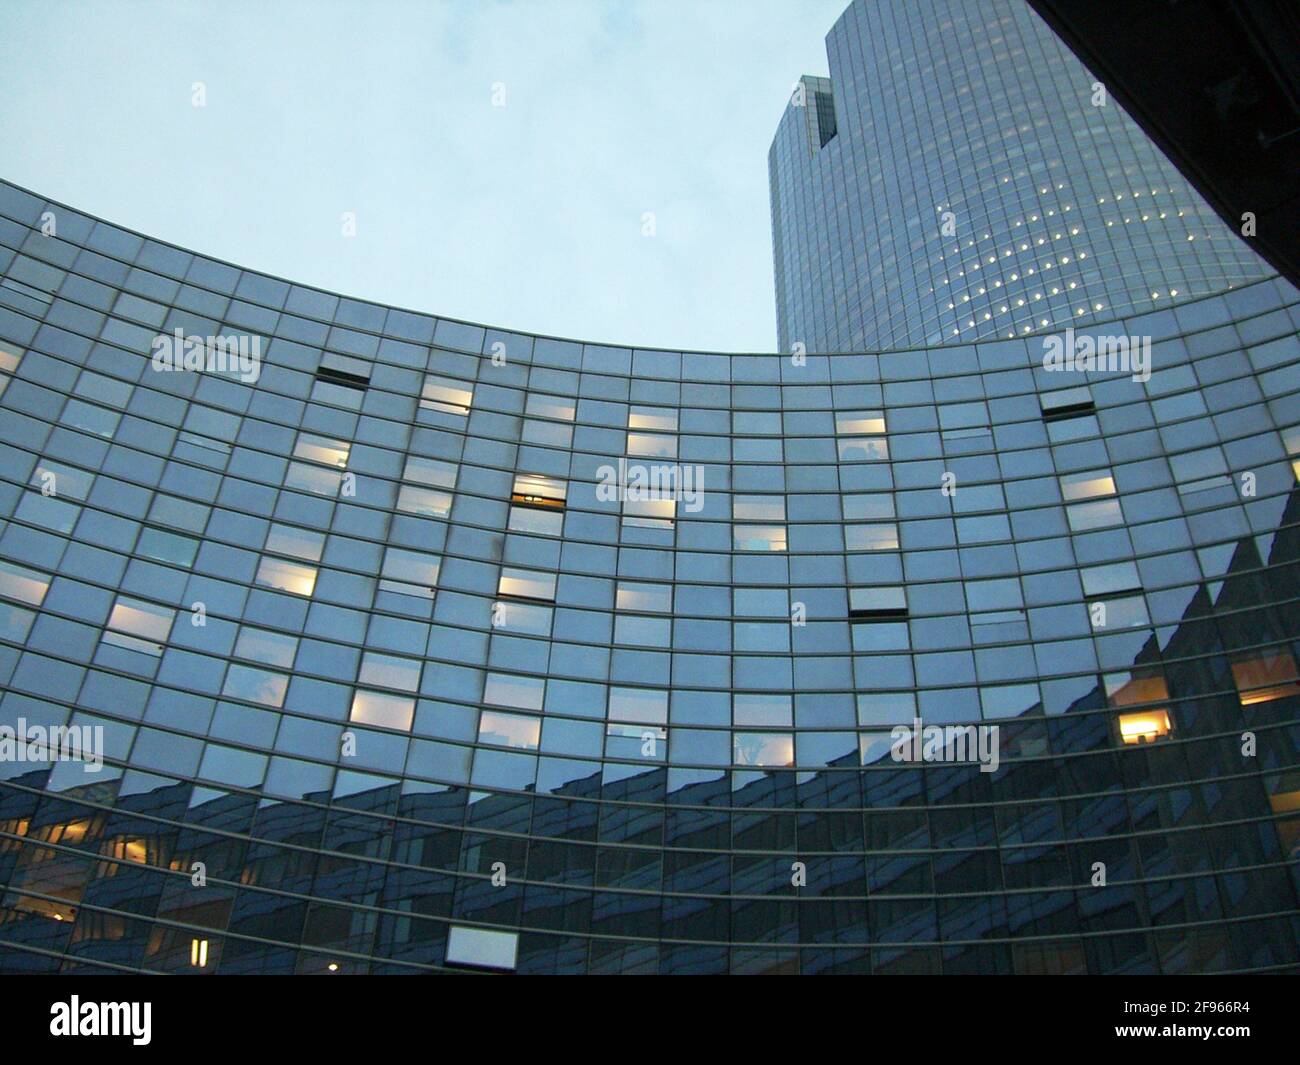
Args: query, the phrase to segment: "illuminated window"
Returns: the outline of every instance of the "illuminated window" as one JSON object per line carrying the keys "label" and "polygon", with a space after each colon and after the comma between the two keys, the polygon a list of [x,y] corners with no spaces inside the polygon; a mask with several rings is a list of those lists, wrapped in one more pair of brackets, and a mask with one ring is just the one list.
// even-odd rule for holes
{"label": "illuminated window", "polygon": [[1155,741],[1170,734],[1171,726],[1168,712],[1162,709],[1152,709],[1119,715],[1118,720],[1121,739],[1124,744],[1137,744]]}
{"label": "illuminated window", "polygon": [[161,656],[175,617],[175,610],[124,596],[118,596],[103,635],[103,642],[156,657]]}
{"label": "illuminated window", "polygon": [[628,456],[676,458],[677,454],[677,437],[659,434],[629,432],[627,438],[627,452]]}
{"label": "illuminated window", "polygon": [[1285,648],[1278,647],[1239,656],[1232,664],[1232,670],[1241,705],[1246,706],[1300,694],[1300,684],[1295,661],[1291,653]]}
{"label": "illuminated window", "polygon": [[[1300,456],[1300,426],[1295,426],[1282,430],[1281,434],[1287,455]],[[1300,457],[1294,459],[1292,463],[1293,475],[1300,481]]]}
{"label": "illuminated window", "polygon": [[617,584],[616,609],[621,610],[660,613],[671,613],[672,607],[673,585],[664,583],[648,583],[621,581]]}
{"label": "illuminated window", "polygon": [[39,606],[42,602],[50,584],[50,577],[43,573],[0,559],[0,595],[32,605]]}
{"label": "illuminated window", "polygon": [[409,731],[414,715],[414,698],[358,689],[355,693],[350,712],[350,721],[360,724],[369,725],[401,731]]}
{"label": "illuminated window", "polygon": [[1059,479],[1063,499],[1067,502],[1073,502],[1114,495],[1116,491],[1114,480],[1109,470],[1103,469],[1062,475]]}
{"label": "illuminated window", "polygon": [[454,925],[448,931],[446,958],[447,964],[499,970],[515,970],[518,945],[518,934]]}
{"label": "illuminated window", "polygon": [[450,414],[464,416],[468,414],[473,398],[473,386],[464,382],[434,374],[427,374],[425,379],[420,402],[422,408]]}
{"label": "illuminated window", "polygon": [[316,567],[263,556],[254,581],[259,584],[301,596],[311,596],[317,574]]}
{"label": "illuminated window", "polygon": [[517,474],[514,479],[511,500],[512,504],[523,506],[560,510],[564,509],[567,492],[567,483],[560,479],[538,474]]}
{"label": "illuminated window", "polygon": [[864,410],[858,411],[841,412],[836,415],[836,435],[857,435],[882,434],[886,432],[886,425],[884,413],[878,410]]}
{"label": "illuminated window", "polygon": [[622,522],[623,526],[660,529],[674,529],[677,503],[676,499],[625,499],[623,503]]}
{"label": "illuminated window", "polygon": [[630,409],[628,421],[628,428],[642,430],[654,430],[674,432],[678,429],[678,414],[676,410],[671,408],[643,407],[635,406]]}
{"label": "illuminated window", "polygon": [[499,578],[498,595],[523,599],[547,602],[554,602],[556,582],[556,574],[509,567],[504,567]]}
{"label": "illuminated window", "polygon": [[294,457],[323,465],[340,469],[346,468],[350,452],[350,442],[303,432],[299,434],[293,453]]}

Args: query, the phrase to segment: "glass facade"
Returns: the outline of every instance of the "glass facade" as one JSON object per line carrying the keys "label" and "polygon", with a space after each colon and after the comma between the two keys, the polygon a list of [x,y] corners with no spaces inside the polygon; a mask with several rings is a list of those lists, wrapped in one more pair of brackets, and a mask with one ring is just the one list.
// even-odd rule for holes
{"label": "glass facade", "polygon": [[1010,337],[1152,311],[1191,296],[1211,294],[1269,276],[1274,272],[1240,241],[1030,7],[1018,0],[855,0],[826,37],[831,78],[804,77],[793,94],[769,153],[780,350],[855,351]]}
{"label": "glass facade", "polygon": [[[1111,317],[1100,311],[1070,339],[1131,360],[1048,368],[1051,330],[854,354],[740,355],[619,348],[513,333],[344,298],[200,257],[0,183],[0,970],[6,972],[417,973],[446,969],[531,973],[1182,973],[1300,970],[1300,292],[1271,276]],[[840,84],[812,110],[826,152],[853,136]]]}

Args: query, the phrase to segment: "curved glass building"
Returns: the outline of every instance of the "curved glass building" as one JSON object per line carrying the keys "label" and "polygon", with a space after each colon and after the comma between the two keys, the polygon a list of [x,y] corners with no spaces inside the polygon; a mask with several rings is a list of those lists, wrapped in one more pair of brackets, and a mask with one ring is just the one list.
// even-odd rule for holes
{"label": "curved glass building", "polygon": [[1212,294],[1274,273],[1218,216],[1027,4],[1016,0],[855,0],[826,37],[831,78],[804,77],[793,95],[769,153],[780,350],[851,351],[1004,338],[1149,312],[1190,296]]}
{"label": "curved glass building", "polygon": [[630,349],[512,333],[345,298],[204,258],[0,183],[0,970],[5,972],[416,973],[459,968],[528,973],[1190,973],[1300,969],[1300,492],[1300,292],[1273,276],[1056,331],[846,354],[724,354]]}

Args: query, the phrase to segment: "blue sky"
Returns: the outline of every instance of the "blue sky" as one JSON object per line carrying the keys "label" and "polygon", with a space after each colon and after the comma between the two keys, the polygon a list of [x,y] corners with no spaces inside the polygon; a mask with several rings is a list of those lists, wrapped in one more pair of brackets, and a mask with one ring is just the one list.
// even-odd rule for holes
{"label": "blue sky", "polygon": [[[114,222],[236,263],[356,296],[510,328],[637,346],[745,351],[776,348],[766,153],[791,87],[801,73],[827,73],[823,38],[847,0],[698,0],[369,3],[48,3],[43,0],[9,0],[0,6],[0,136],[3,177]],[[356,237],[342,237],[342,213],[356,214]],[[192,106],[193,83],[205,84],[206,107]],[[646,212],[654,215],[654,237],[642,236]]]}

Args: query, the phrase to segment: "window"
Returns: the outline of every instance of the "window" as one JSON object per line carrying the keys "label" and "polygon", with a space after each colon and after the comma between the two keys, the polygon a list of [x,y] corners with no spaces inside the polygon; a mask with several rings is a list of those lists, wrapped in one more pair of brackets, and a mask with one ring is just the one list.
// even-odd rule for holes
{"label": "window", "polygon": [[447,942],[446,959],[447,964],[499,970],[514,970],[516,966],[518,933],[497,931],[453,925],[449,930]]}
{"label": "window", "polygon": [[837,443],[839,459],[843,462],[878,461],[887,460],[889,456],[887,439],[882,435],[886,430],[885,416],[881,410],[859,410],[837,413],[836,418],[836,433],[840,438]]}
{"label": "window", "polygon": [[881,494],[865,494],[847,495],[842,498],[843,517],[847,520],[892,519],[896,517],[894,500],[891,494],[879,493]]}
{"label": "window", "polygon": [[1148,710],[1119,715],[1118,722],[1121,740],[1125,745],[1152,742],[1168,736],[1172,730],[1168,711],[1161,709]]}
{"label": "window", "polygon": [[221,694],[238,699],[278,708],[282,705],[289,681],[289,675],[232,663],[228,670]]}
{"label": "window", "polygon": [[655,430],[676,432],[678,428],[678,414],[676,410],[671,408],[645,407],[634,406],[630,409],[628,421],[628,429]]}
{"label": "window", "polygon": [[316,567],[263,556],[254,581],[259,584],[298,595],[311,597],[317,574]]}
{"label": "window", "polygon": [[743,693],[736,693],[733,700],[733,721],[736,726],[759,727],[790,727],[793,723],[791,699],[790,695]]}
{"label": "window", "polygon": [[882,434],[886,432],[886,424],[883,412],[878,410],[860,411],[841,412],[836,415],[836,435],[853,435]]}
{"label": "window", "polygon": [[553,603],[555,598],[556,574],[509,567],[504,567],[499,578],[498,595],[522,599]]}
{"label": "window", "polygon": [[371,373],[371,364],[363,360],[331,352],[327,352],[323,357],[316,372],[317,380],[332,385],[364,392],[368,386]]}
{"label": "window", "polygon": [[337,471],[301,462],[290,462],[288,468],[285,481],[286,487],[328,496],[337,496],[342,482],[342,474]]}
{"label": "window", "polygon": [[511,499],[512,503],[528,506],[556,509],[564,509],[567,491],[567,485],[563,480],[538,474],[517,474],[514,479]]}
{"label": "window", "polygon": [[541,710],[543,705],[545,681],[541,678],[501,673],[489,673],[486,678],[485,689],[483,698],[485,703],[531,710]]}
{"label": "window", "polygon": [[668,719],[668,692],[664,690],[621,687],[612,687],[609,692],[608,717],[612,721],[653,724],[665,724]]}
{"label": "window", "polygon": [[1085,385],[1072,388],[1042,393],[1039,398],[1043,421],[1052,421],[1083,417],[1094,413],[1095,407],[1089,388]]}
{"label": "window", "polygon": [[847,551],[866,551],[897,550],[899,546],[898,526],[895,522],[852,525],[845,525],[845,543]]}
{"label": "window", "polygon": [[677,454],[677,438],[673,436],[645,433],[629,432],[627,438],[627,452],[628,456],[649,457],[676,458]]}
{"label": "window", "polygon": [[266,551],[319,563],[324,545],[324,534],[285,524],[276,523],[271,525],[265,549]]}
{"label": "window", "polygon": [[164,644],[170,633],[175,614],[173,609],[119,595],[109,618],[103,640],[111,645],[157,657],[161,656]]}
{"label": "window", "polygon": [[621,610],[661,613],[671,613],[672,607],[673,585],[667,584],[620,581],[617,586],[616,601],[616,609]]}
{"label": "window", "polygon": [[560,479],[538,474],[517,474],[514,479],[508,527],[513,531],[555,536],[561,535],[567,488],[566,482]]}
{"label": "window", "polygon": [[1086,597],[1105,595],[1141,589],[1141,584],[1137,569],[1133,562],[1124,562],[1086,568],[1081,571],[1083,590]]}
{"label": "window", "polygon": [[1197,451],[1168,456],[1170,464],[1180,494],[1187,495],[1213,488],[1229,486],[1231,482],[1225,456],[1221,448],[1216,446]]}
{"label": "window", "polygon": [[625,499],[623,503],[622,516],[622,524],[627,527],[670,530],[675,527],[676,499]]}
{"label": "window", "polygon": [[1109,470],[1096,470],[1063,475],[1059,479],[1063,498],[1068,502],[1095,498],[1115,494],[1116,489],[1112,475]]}
{"label": "window", "polygon": [[403,479],[420,484],[449,489],[455,488],[459,466],[450,462],[418,456],[408,456],[404,468]]}
{"label": "window", "polygon": [[312,400],[357,410],[361,406],[370,378],[371,364],[363,360],[327,352],[318,367],[311,391]]}
{"label": "window", "polygon": [[468,414],[473,398],[473,386],[458,380],[434,374],[426,374],[420,401],[421,408],[454,415],[464,416]]}
{"label": "window", "polygon": [[522,436],[526,442],[547,446],[566,448],[571,446],[573,432],[572,423],[575,416],[574,400],[540,394],[529,394],[525,408],[526,419],[523,426]]}
{"label": "window", "polygon": [[850,617],[859,619],[905,617],[908,612],[905,588],[899,586],[884,586],[880,587],[858,587],[849,589],[849,609]]}
{"label": "window", "polygon": [[363,655],[358,679],[361,684],[386,687],[413,693],[418,690],[421,671],[421,662],[414,659],[403,658],[367,650]]}
{"label": "window", "polygon": [[[1300,456],[1300,426],[1293,426],[1281,431],[1282,440],[1287,454],[1293,456]],[[1296,457],[1292,463],[1293,475],[1300,481],[1300,457]]]}
{"label": "window", "polygon": [[478,742],[519,749],[536,750],[539,744],[541,724],[541,718],[533,716],[488,710],[484,710],[480,717]]}
{"label": "window", "polygon": [[385,553],[379,585],[379,590],[428,599],[433,598],[441,560],[436,556],[390,546]]}
{"label": "window", "polygon": [[340,469],[346,468],[350,452],[350,443],[346,441],[305,433],[300,433],[293,452],[294,457],[323,465]]}
{"label": "window", "polygon": [[793,735],[788,733],[768,732],[734,732],[733,737],[733,760],[735,765],[758,767],[788,767],[794,765],[794,754]]}
{"label": "window", "polygon": [[298,645],[298,639],[291,635],[244,626],[241,630],[234,649],[234,656],[288,669],[292,667]]}
{"label": "window", "polygon": [[414,712],[414,698],[385,693],[357,689],[354,695],[349,720],[355,723],[374,726],[406,732],[410,730]]}
{"label": "window", "polygon": [[785,525],[745,524],[740,523],[785,521],[785,496],[771,495],[737,495],[732,498],[733,520],[733,542],[736,550],[749,551],[785,551],[787,546]]}
{"label": "window", "polygon": [[1071,529],[1076,532],[1118,524],[1124,520],[1118,499],[1101,498],[1114,495],[1116,490],[1112,474],[1109,470],[1099,469],[1091,471],[1080,472],[1059,476],[1059,483],[1063,499],[1067,502],[1067,515]]}
{"label": "window", "polygon": [[1300,694],[1300,679],[1293,656],[1286,648],[1276,647],[1240,656],[1234,660],[1231,666],[1241,705],[1246,706]]}

